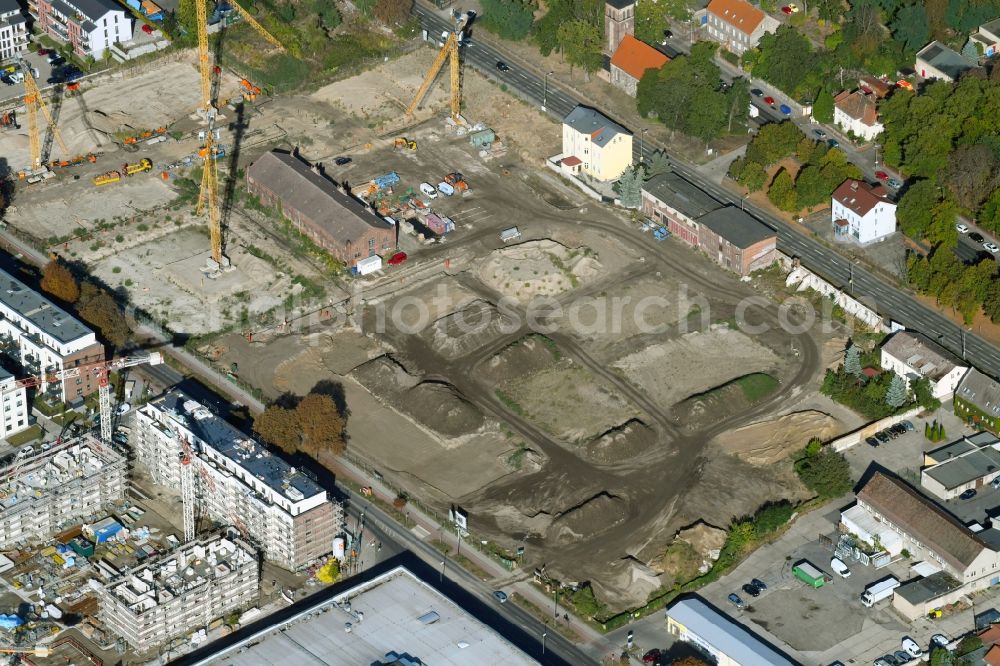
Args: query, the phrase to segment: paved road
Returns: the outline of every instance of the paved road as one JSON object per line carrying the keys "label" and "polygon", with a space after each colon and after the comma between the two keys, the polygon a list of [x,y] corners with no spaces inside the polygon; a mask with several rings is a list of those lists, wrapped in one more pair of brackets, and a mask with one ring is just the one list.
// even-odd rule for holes
{"label": "paved road", "polygon": [[[979,337],[967,332],[937,312],[925,306],[911,295],[889,284],[858,266],[853,268],[853,285],[851,285],[851,261],[802,234],[795,227],[726,189],[710,182],[694,166],[672,159],[675,171],[697,185],[720,202],[744,207],[747,212],[776,229],[779,249],[789,255],[799,258],[803,265],[866,303],[885,317],[903,324],[906,328],[922,332],[958,355],[966,358],[983,371],[1000,377],[1000,350]],[[530,65],[482,41],[475,41],[464,51],[465,62],[502,81],[511,89],[535,103],[544,101],[547,112],[558,118],[564,117],[581,101],[551,80],[545,85],[542,74]],[[417,6],[414,10],[429,31],[449,29],[449,23],[424,6]],[[642,158],[648,158],[661,147],[648,140],[644,142]],[[511,71],[502,74],[495,69],[496,62],[501,60],[511,65]],[[640,157],[636,141],[636,159]]]}

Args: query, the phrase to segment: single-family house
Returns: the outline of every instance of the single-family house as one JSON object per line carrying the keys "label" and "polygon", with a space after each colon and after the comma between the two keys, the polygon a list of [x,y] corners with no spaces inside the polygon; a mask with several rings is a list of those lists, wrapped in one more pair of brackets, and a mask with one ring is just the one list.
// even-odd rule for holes
{"label": "single-family house", "polygon": [[652,220],[667,227],[672,235],[693,248],[699,248],[700,225],[698,220],[706,214],[721,207],[721,203],[681,176],[672,171],[652,178],[643,185],[641,211]]}
{"label": "single-family house", "polygon": [[916,54],[915,71],[923,79],[940,79],[946,81],[955,81],[965,72],[976,67],[976,64],[938,41],[933,41]]}
{"label": "single-family house", "polygon": [[[1000,17],[991,21],[979,26],[978,30],[970,36],[971,47],[980,57],[990,58],[1000,53]],[[965,48],[962,52],[966,52]]]}
{"label": "single-family house", "polygon": [[561,165],[563,170],[570,175],[585,174],[597,180],[606,182],[616,180],[631,166],[633,157],[632,140],[632,133],[594,109],[579,104],[564,118]]}
{"label": "single-family house", "polygon": [[711,0],[702,19],[703,24],[710,39],[719,43],[734,54],[741,55],[747,50],[757,46],[761,37],[766,33],[774,33],[780,24],[777,20],[744,0]]}
{"label": "single-family house", "polygon": [[953,402],[955,414],[964,420],[970,421],[980,427],[986,428],[995,433],[1000,433],[1000,383],[974,368],[970,368],[958,385],[954,393]]}
{"label": "single-family house", "polygon": [[837,240],[852,240],[858,243],[865,244],[881,240],[896,231],[896,204],[888,199],[882,186],[873,186],[866,182],[848,178],[832,194],[831,220],[834,228],[834,235]]}
{"label": "single-family house", "polygon": [[861,91],[869,95],[873,95],[878,99],[884,99],[892,92],[893,86],[889,83],[870,75],[864,75],[859,78],[858,86]]}
{"label": "single-family house", "polygon": [[945,349],[922,334],[909,331],[898,331],[882,344],[880,354],[881,364],[884,370],[891,371],[902,377],[909,386],[912,381],[922,378],[929,382],[932,395],[936,398],[943,400],[954,393],[965,373],[969,370],[969,366]]}
{"label": "single-family house", "polygon": [[771,264],[777,259],[776,232],[741,209],[733,206],[726,206],[715,209],[697,220],[699,236],[698,247],[714,261],[721,266],[738,274],[742,277]]}
{"label": "single-family house", "polygon": [[621,89],[631,96],[635,97],[638,83],[647,70],[660,68],[670,60],[667,56],[654,48],[630,35],[626,35],[618,46],[610,60],[610,80],[612,84]]}
{"label": "single-family house", "polygon": [[861,90],[851,91],[843,91],[834,98],[834,123],[846,132],[850,133],[867,141],[871,141],[883,131],[883,125],[878,122],[878,115],[876,101],[873,95],[865,94]]}

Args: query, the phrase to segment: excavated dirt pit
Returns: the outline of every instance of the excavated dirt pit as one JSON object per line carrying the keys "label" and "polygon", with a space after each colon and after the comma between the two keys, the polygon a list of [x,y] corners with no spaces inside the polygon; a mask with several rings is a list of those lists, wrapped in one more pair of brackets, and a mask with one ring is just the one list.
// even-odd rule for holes
{"label": "excavated dirt pit", "polygon": [[477,273],[478,278],[486,285],[505,296],[523,304],[537,297],[554,297],[595,279],[602,271],[602,264],[592,257],[592,252],[587,248],[570,248],[551,240],[538,240],[496,250],[483,261]]}
{"label": "excavated dirt pit", "polygon": [[482,347],[503,334],[515,330],[517,325],[516,318],[507,315],[499,310],[496,306],[478,298],[457,311],[439,319],[421,333],[437,353],[449,359],[459,358],[465,356]]}

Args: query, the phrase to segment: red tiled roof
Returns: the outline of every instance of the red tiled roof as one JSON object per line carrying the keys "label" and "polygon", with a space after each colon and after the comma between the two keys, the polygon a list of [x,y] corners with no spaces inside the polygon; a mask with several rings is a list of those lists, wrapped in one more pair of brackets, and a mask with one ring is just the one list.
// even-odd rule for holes
{"label": "red tiled roof", "polygon": [[619,45],[611,59],[611,65],[619,68],[634,79],[641,79],[647,69],[658,69],[669,61],[668,57],[652,47],[630,35],[626,35]]}
{"label": "red tiled roof", "polygon": [[581,159],[575,156],[571,156],[565,158],[561,160],[562,164],[569,167],[576,166],[582,163]]}
{"label": "red tiled roof", "polygon": [[848,179],[837,188],[833,194],[833,199],[861,216],[867,215],[878,203],[885,201],[872,186],[865,182],[852,179]]}
{"label": "red tiled roof", "polygon": [[764,12],[743,0],[712,0],[707,7],[708,12],[717,16],[745,34],[751,35],[766,16]]}
{"label": "red tiled roof", "polygon": [[859,91],[850,92],[844,91],[834,98],[835,106],[852,118],[859,120],[867,126],[872,126],[876,124],[878,119],[877,108],[875,102],[867,95]]}
{"label": "red tiled roof", "polygon": [[979,638],[983,641],[984,645],[993,645],[1000,642],[1000,625],[994,624],[989,627],[978,634]]}
{"label": "red tiled roof", "polygon": [[1000,666],[1000,645],[993,645],[986,653],[983,657],[984,662],[990,666]]}

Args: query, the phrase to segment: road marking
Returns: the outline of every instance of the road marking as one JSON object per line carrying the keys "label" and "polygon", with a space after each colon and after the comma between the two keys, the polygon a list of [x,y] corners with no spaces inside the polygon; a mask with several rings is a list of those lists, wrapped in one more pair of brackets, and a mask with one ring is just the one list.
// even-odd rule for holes
{"label": "road marking", "polygon": [[430,535],[429,531],[420,525],[415,525],[410,531],[419,539],[423,540]]}

